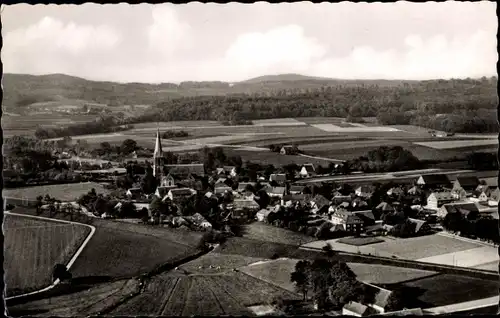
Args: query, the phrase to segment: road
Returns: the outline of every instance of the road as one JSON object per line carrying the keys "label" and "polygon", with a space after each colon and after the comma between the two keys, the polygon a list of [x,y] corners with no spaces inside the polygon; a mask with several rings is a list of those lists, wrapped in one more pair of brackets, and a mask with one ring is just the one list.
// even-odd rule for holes
{"label": "road", "polygon": [[[82,225],[87,227],[91,230],[89,234],[78,250],[75,253],[66,266],[68,270],[70,269],[80,254],[81,254],[85,247],[93,236],[96,230],[94,226],[86,224],[70,221],[60,220],[52,218],[41,217],[37,216],[30,216],[32,215],[14,213],[7,211],[3,211],[7,215],[20,216],[54,222],[58,222],[68,224]],[[37,291],[9,297],[6,297],[5,300],[15,299],[41,293],[49,290],[53,288],[60,283],[59,279],[56,279],[53,284],[47,287]]]}

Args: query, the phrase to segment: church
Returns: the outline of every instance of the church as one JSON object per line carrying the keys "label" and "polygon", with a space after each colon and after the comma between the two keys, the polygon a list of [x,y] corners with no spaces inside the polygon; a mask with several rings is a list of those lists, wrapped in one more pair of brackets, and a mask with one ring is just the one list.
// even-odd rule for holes
{"label": "church", "polygon": [[158,129],[156,138],[155,147],[153,155],[153,174],[159,182],[159,187],[171,188],[176,187],[177,183],[189,181],[194,181],[196,177],[204,177],[205,172],[203,164],[181,164],[169,165],[165,164],[164,154],[162,148],[160,130]]}

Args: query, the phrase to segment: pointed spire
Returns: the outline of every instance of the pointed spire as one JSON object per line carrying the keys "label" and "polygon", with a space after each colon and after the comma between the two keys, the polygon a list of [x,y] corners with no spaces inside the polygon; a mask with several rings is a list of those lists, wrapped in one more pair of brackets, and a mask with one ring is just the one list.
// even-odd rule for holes
{"label": "pointed spire", "polygon": [[157,134],[154,153],[154,158],[161,157],[163,156],[161,142],[161,138],[159,128],[157,130]]}

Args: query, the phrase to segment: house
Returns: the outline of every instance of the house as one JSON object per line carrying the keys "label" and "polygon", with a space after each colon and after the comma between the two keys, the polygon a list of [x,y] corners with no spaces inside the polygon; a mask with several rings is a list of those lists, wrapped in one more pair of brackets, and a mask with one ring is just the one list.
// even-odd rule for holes
{"label": "house", "polygon": [[418,186],[414,186],[408,190],[407,193],[411,195],[415,195],[420,194],[420,188],[419,190]]}
{"label": "house", "polygon": [[332,197],[332,202],[335,204],[339,204],[345,202],[350,203],[352,201],[352,197],[350,195],[334,194],[333,199]]}
{"label": "house", "polygon": [[489,206],[498,206],[498,203],[500,199],[500,190],[498,187],[490,193],[488,203]]}
{"label": "house", "polygon": [[404,194],[404,190],[400,187],[393,187],[387,191],[387,195],[395,197],[397,197],[403,194]]}
{"label": "house", "polygon": [[444,174],[430,174],[428,175],[421,175],[418,179],[416,183],[417,185],[428,188],[447,187],[450,185],[450,181],[446,175]]}
{"label": "house", "polygon": [[438,218],[443,218],[449,213],[460,213],[468,218],[475,218],[479,213],[479,208],[477,204],[472,202],[455,202],[457,203],[446,204],[439,208],[436,214]]}
{"label": "house", "polygon": [[312,198],[310,202],[312,210],[313,213],[318,214],[323,214],[328,212],[328,209],[330,205],[330,201],[323,196],[321,195],[317,195]]}
{"label": "house", "polygon": [[473,195],[469,200],[475,202],[488,202],[489,194],[491,191],[488,189],[487,189],[483,191],[475,191],[474,190]]}
{"label": "house", "polygon": [[355,189],[355,194],[360,197],[365,198],[370,198],[373,192],[370,186],[364,185]]}
{"label": "house", "polygon": [[304,164],[301,169],[299,173],[300,177],[307,178],[307,177],[311,177],[316,175],[316,171],[314,165],[310,163],[308,164]]}
{"label": "house", "polygon": [[212,227],[211,223],[206,220],[200,213],[195,213],[195,214],[189,217],[185,217],[187,218],[194,224],[197,226],[206,230],[208,230],[212,229]]}
{"label": "house", "polygon": [[425,235],[430,233],[431,232],[431,228],[429,224],[426,221],[412,218],[408,218],[408,220],[416,225],[415,231],[415,235]]}
{"label": "house", "polygon": [[375,296],[373,302],[369,304],[366,304],[367,306],[372,308],[379,314],[385,313],[385,309],[387,306],[389,298],[392,293],[391,291],[371,284],[364,282],[363,283],[367,289],[371,289],[373,293]]}
{"label": "house", "polygon": [[269,214],[274,213],[275,213],[274,211],[265,209],[261,209],[261,210],[257,212],[256,217],[256,218],[258,221],[263,222],[267,221]]}
{"label": "house", "polygon": [[451,192],[432,192],[427,199],[427,208],[433,210],[437,210],[442,206],[445,204],[451,203],[455,201],[456,201],[456,197],[453,196]]}
{"label": "house", "polygon": [[287,181],[286,174],[271,174],[269,179],[269,183],[270,182],[274,181],[281,185],[285,183]]}
{"label": "house", "polygon": [[252,211],[257,211],[260,209],[260,205],[254,200],[236,199],[232,202],[232,206],[234,210],[242,210],[244,209]]}
{"label": "house", "polygon": [[452,190],[458,190],[462,189],[469,193],[475,190],[480,184],[480,182],[478,178],[474,176],[460,177],[460,176],[454,181]]}
{"label": "house", "polygon": [[181,179],[187,178],[189,175],[203,177],[201,176],[205,176],[205,172],[204,165],[202,164],[176,164],[174,165],[166,165],[164,166],[168,173]]}
{"label": "house", "polygon": [[223,166],[222,168],[218,168],[218,174],[224,174],[228,176],[234,177],[237,176],[237,168],[234,166]]}
{"label": "house", "polygon": [[284,196],[285,192],[285,187],[273,187],[269,186],[265,188],[265,190],[269,197],[277,197],[281,198]]}
{"label": "house", "polygon": [[386,202],[382,202],[378,205],[377,205],[375,209],[385,213],[387,212],[391,212],[395,211],[394,207],[393,207],[389,204]]}
{"label": "house", "polygon": [[196,191],[192,189],[188,188],[173,188],[175,189],[170,189],[166,196],[162,200],[165,201],[168,199],[173,202],[177,202],[180,200],[188,198],[196,194]]}
{"label": "house", "polygon": [[280,150],[280,154],[285,155],[297,155],[298,153],[298,148],[296,146],[288,145],[284,145]]}
{"label": "house", "polygon": [[286,206],[288,207],[299,203],[304,205],[305,204],[307,203],[308,199],[310,199],[310,197],[309,195],[301,194],[288,194],[290,195],[285,195],[283,196],[281,201],[281,205]]}
{"label": "house", "polygon": [[141,188],[131,188],[127,190],[126,194],[130,199],[134,199],[134,200],[142,198],[143,192]]}
{"label": "house", "polygon": [[351,204],[354,208],[358,208],[367,207],[368,205],[368,203],[362,199],[358,197],[359,198],[355,198],[351,203]]}
{"label": "house", "polygon": [[341,225],[344,231],[355,233],[361,233],[364,227],[364,223],[362,219],[358,216],[351,212],[344,210],[339,210],[334,212],[331,218],[332,223],[337,225]]}
{"label": "house", "polygon": [[168,193],[171,189],[178,187],[176,186],[170,187],[164,186],[160,186],[156,188],[155,195],[160,198],[164,198]]}
{"label": "house", "polygon": [[371,226],[375,224],[376,219],[372,211],[370,210],[366,210],[364,211],[353,211],[352,213],[360,218],[363,222],[365,226]]}
{"label": "house", "polygon": [[227,180],[229,179],[225,178],[221,177],[222,178],[218,178],[215,182],[214,186],[216,187],[217,186],[226,186],[228,185]]}
{"label": "house", "polygon": [[369,309],[369,307],[362,304],[354,301],[350,301],[349,303],[343,306],[342,311],[342,315],[351,316],[362,317],[367,316],[370,314]]}
{"label": "house", "polygon": [[305,186],[296,185],[292,185],[291,187],[290,185],[289,193],[292,194],[302,194],[304,192]]}

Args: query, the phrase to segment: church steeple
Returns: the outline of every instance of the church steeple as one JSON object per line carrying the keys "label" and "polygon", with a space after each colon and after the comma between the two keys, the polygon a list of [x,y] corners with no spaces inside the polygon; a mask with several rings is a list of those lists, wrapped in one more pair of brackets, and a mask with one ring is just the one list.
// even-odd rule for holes
{"label": "church steeple", "polygon": [[161,138],[159,129],[158,127],[155,146],[154,155],[153,161],[154,161],[153,174],[156,178],[162,174],[163,155],[161,143]]}

